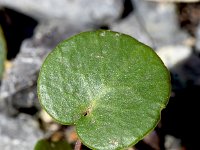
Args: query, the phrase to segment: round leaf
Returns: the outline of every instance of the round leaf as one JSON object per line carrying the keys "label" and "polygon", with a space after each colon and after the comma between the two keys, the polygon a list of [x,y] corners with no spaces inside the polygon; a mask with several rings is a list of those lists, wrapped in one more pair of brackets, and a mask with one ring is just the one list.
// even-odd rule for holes
{"label": "round leaf", "polygon": [[60,43],[48,56],[42,66],[38,81],[38,94],[40,102],[43,107],[54,119],[63,124],[74,124],[79,137],[86,146],[95,149],[109,150],[114,149],[122,149],[130,146],[136,143],[140,140],[156,126],[160,118],[160,112],[167,104],[170,92],[170,80],[169,73],[161,60],[151,48],[139,42],[130,36],[110,31],[99,30],[97,31],[84,32],[74,36]]}
{"label": "round leaf", "polygon": [[41,140],[39,140],[36,144],[34,148],[34,150],[72,150],[72,149],[69,144],[65,141],[60,141],[54,142],[43,139]]}

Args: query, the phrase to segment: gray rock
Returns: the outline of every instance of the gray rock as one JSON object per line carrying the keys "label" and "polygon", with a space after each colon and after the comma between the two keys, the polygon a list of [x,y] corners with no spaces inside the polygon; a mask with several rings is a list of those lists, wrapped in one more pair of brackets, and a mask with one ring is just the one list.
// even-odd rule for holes
{"label": "gray rock", "polygon": [[15,9],[36,19],[41,21],[46,20],[58,19],[59,20],[65,20],[70,24],[75,25],[73,26],[92,25],[97,25],[108,24],[119,17],[121,15],[123,8],[123,1],[121,0],[103,0],[105,1],[99,0],[57,0],[59,1],[53,0],[19,0],[15,1],[11,0],[1,0],[0,5]]}
{"label": "gray rock", "polygon": [[136,9],[135,12],[142,24],[146,29],[153,39],[157,47],[168,45],[179,44],[183,43],[183,41],[187,39],[189,35],[185,32],[181,30],[180,30],[177,17],[177,13],[176,8],[174,3],[151,2],[150,1],[138,0],[132,0],[134,4]]}
{"label": "gray rock", "polygon": [[112,30],[124,33],[129,35],[146,44],[152,47],[154,47],[152,40],[148,34],[149,33],[145,32],[145,29],[139,21],[137,17],[133,13],[129,15],[129,16],[122,20],[114,23],[112,24],[111,25],[111,30]]}
{"label": "gray rock", "polygon": [[0,88],[0,112],[5,112],[12,115],[16,114],[20,108],[38,107],[38,102],[36,92],[36,83],[38,75],[39,70],[43,61],[46,56],[59,42],[76,33],[81,31],[81,29],[77,29],[68,25],[63,24],[63,22],[56,22],[56,19],[51,21],[42,23],[36,28],[34,36],[32,39],[25,40],[22,44],[21,49],[20,47],[20,52],[12,63],[13,64],[11,68],[5,72],[5,76],[2,80],[2,84]]}
{"label": "gray rock", "polygon": [[182,45],[167,45],[169,46],[164,46],[156,50],[157,53],[167,67],[167,68],[171,69],[175,67],[187,59],[192,55],[192,51],[191,47],[186,46]]}
{"label": "gray rock", "polygon": [[167,46],[164,46],[156,50],[157,53],[163,61],[164,63],[169,69],[171,73],[173,80],[173,82],[177,82],[173,86],[174,89],[184,88],[188,86],[188,84],[193,85],[200,85],[200,69],[199,71],[200,65],[200,61],[199,57],[194,54],[193,55],[192,49],[191,47],[182,45],[171,45]]}
{"label": "gray rock", "polygon": [[166,135],[165,140],[164,147],[165,145],[166,150],[181,150],[182,149],[181,140],[177,138],[175,138],[175,137],[170,135]]}
{"label": "gray rock", "polygon": [[43,137],[43,134],[39,128],[38,123],[27,115],[22,114],[20,115],[16,118],[9,118],[1,114],[0,115],[0,139],[0,149],[3,150],[33,150],[34,146],[37,141],[38,140]]}
{"label": "gray rock", "polygon": [[176,67],[172,69],[172,71],[181,82],[182,84],[183,82],[184,86],[187,86],[187,84],[193,84],[199,86],[200,86],[200,69],[199,71],[200,65],[200,61],[199,57],[193,54],[189,58],[185,60],[181,63],[176,66]]}

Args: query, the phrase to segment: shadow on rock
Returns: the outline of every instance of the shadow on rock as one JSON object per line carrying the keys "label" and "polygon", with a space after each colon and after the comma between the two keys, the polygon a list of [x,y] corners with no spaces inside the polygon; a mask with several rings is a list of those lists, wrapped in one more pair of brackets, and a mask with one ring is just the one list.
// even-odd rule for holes
{"label": "shadow on rock", "polygon": [[166,109],[163,110],[162,115],[162,121],[161,119],[163,133],[166,135],[172,135],[176,137],[181,139],[182,145],[188,150],[192,150],[196,149],[199,144],[197,140],[198,138],[198,133],[200,125],[198,122],[199,118],[200,111],[199,107],[200,93],[200,59],[197,55],[192,55],[192,56],[183,62],[182,62],[176,66],[172,69],[171,68],[172,75],[171,73],[172,79],[172,95],[166,108]]}

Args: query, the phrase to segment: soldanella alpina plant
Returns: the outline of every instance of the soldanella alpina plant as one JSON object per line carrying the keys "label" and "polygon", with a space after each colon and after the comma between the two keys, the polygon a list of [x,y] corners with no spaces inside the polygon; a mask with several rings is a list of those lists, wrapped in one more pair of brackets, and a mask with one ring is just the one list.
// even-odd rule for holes
{"label": "soldanella alpina plant", "polygon": [[82,143],[92,149],[101,150],[114,150],[125,149],[135,144],[142,139],[150,132],[154,129],[160,120],[161,112],[167,105],[170,94],[170,77],[169,72],[161,60],[154,51],[149,47],[130,36],[120,33],[107,30],[98,30],[96,31],[89,31],[80,33],[65,40],[58,44],[54,50],[47,56],[41,68],[38,80],[38,95],[40,103],[44,110],[56,121],[64,125],[74,125],[78,136]]}

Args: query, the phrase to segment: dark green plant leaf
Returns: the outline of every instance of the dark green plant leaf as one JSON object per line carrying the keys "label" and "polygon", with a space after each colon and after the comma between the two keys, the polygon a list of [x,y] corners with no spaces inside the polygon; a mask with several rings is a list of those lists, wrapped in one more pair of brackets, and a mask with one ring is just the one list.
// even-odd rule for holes
{"label": "dark green plant leaf", "polygon": [[0,27],[0,80],[1,78],[3,73],[4,67],[4,63],[6,55],[6,46],[4,37],[3,32],[1,28],[1,25]]}
{"label": "dark green plant leaf", "polygon": [[38,94],[41,105],[55,120],[63,124],[74,124],[76,128],[79,137],[86,146],[95,149],[109,150],[114,149],[122,149],[137,143],[140,140],[155,127],[160,119],[160,112],[166,105],[168,101],[170,92],[170,80],[169,73],[161,60],[151,48],[139,42],[130,36],[110,31],[99,30],[99,31],[84,32],[70,38],[60,43],[47,57],[41,69],[38,81]]}
{"label": "dark green plant leaf", "polygon": [[34,150],[72,150],[71,146],[65,141],[52,142],[44,139],[43,140],[39,140],[36,144]]}

